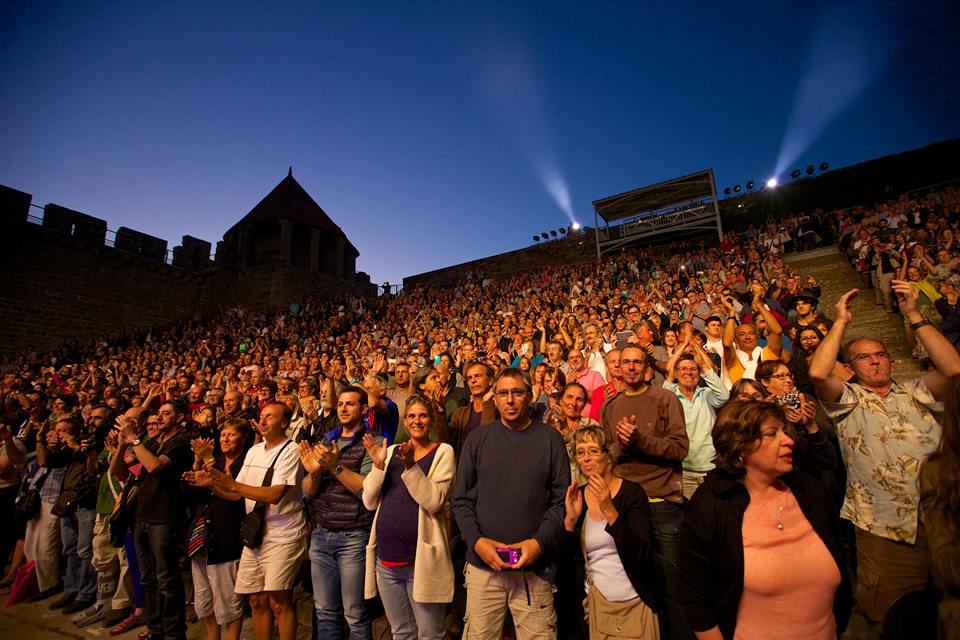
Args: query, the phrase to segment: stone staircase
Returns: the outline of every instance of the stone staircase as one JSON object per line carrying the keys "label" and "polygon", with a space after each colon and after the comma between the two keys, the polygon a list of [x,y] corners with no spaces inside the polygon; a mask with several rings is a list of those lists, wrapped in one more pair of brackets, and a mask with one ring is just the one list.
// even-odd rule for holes
{"label": "stone staircase", "polygon": [[[925,371],[919,362],[911,356],[911,352],[903,332],[903,322],[900,315],[887,313],[882,307],[875,304],[874,290],[861,290],[851,303],[853,320],[845,335],[845,340],[857,337],[870,337],[883,341],[894,360],[894,375],[897,380],[908,380],[921,376]],[[802,253],[793,253],[785,256],[785,260],[802,275],[812,275],[819,281],[822,290],[821,311],[832,319],[835,315],[834,306],[841,295],[853,288],[862,288],[861,278],[849,263],[846,255],[836,245]]]}

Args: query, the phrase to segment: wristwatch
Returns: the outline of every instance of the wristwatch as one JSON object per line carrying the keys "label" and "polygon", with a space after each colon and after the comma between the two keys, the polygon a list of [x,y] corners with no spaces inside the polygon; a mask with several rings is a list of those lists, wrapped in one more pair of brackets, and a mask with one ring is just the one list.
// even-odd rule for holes
{"label": "wristwatch", "polygon": [[135,439],[131,441],[131,446],[137,446],[141,445],[141,441],[139,438],[135,438]]}
{"label": "wristwatch", "polygon": [[344,469],[343,464],[339,464],[333,469],[332,473],[336,476],[338,476]]}
{"label": "wristwatch", "polygon": [[931,325],[930,321],[924,318],[923,320],[910,324],[911,329],[916,330],[922,327]]}

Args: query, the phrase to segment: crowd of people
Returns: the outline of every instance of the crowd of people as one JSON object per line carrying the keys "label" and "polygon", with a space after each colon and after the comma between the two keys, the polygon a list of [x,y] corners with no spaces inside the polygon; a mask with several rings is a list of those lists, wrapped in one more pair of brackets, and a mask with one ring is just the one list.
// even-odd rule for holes
{"label": "crowd of people", "polygon": [[[942,594],[940,625],[953,638],[960,624],[960,486],[954,470],[960,453],[957,270],[959,194],[948,189],[926,197],[795,219],[780,238],[779,221],[719,243],[632,249],[590,266],[558,267],[500,278],[471,273],[450,289],[416,288],[391,298],[311,301],[265,315],[239,308],[143,334],[5,357],[1,362],[0,505],[16,524],[0,530],[8,604],[24,598],[47,602],[81,628],[98,623],[117,635],[137,630],[142,640],[185,638],[189,601],[211,640],[238,640],[247,607],[256,639],[296,637],[295,585],[313,593],[315,638],[370,638],[373,618],[382,606],[394,638],[499,638],[506,627],[522,638],[833,638],[843,631],[854,604],[876,631],[900,597],[925,589]],[[928,371],[918,380],[896,380],[887,344],[857,334],[849,303],[857,289],[822,305],[819,283],[783,260],[784,249],[805,249],[836,236],[882,305],[900,316]]]}

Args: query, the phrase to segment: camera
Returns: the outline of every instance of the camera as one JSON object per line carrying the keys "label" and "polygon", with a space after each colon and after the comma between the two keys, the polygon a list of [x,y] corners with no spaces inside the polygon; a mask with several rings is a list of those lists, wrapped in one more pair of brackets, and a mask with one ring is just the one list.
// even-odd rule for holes
{"label": "camera", "polygon": [[505,547],[501,547],[497,549],[497,554],[503,562],[509,565],[514,565],[518,563],[521,556],[521,550]]}

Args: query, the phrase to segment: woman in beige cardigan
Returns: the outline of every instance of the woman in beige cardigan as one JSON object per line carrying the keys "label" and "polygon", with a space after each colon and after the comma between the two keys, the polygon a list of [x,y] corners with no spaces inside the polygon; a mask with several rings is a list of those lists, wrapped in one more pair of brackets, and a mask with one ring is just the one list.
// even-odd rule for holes
{"label": "woman in beige cardigan", "polygon": [[453,449],[449,444],[430,442],[429,435],[437,409],[431,401],[420,396],[411,396],[406,404],[403,420],[411,440],[394,446],[377,445],[369,434],[364,437],[364,444],[374,464],[363,483],[362,499],[367,509],[376,511],[366,555],[365,598],[373,598],[379,591],[394,640],[440,640],[445,634],[444,621],[446,604],[452,601],[454,590],[454,574],[448,539],[449,501],[456,469]]}

